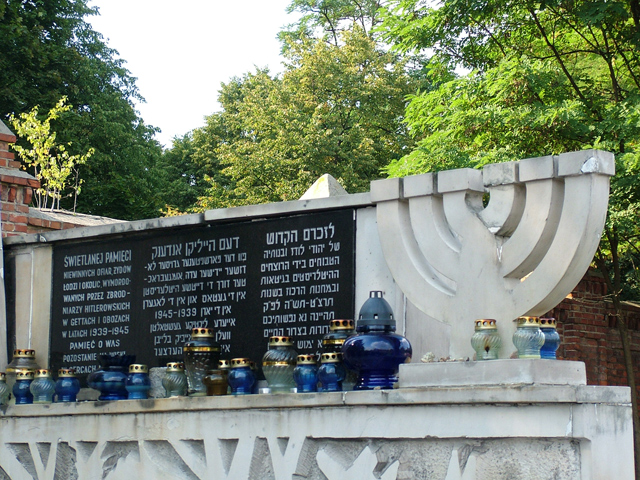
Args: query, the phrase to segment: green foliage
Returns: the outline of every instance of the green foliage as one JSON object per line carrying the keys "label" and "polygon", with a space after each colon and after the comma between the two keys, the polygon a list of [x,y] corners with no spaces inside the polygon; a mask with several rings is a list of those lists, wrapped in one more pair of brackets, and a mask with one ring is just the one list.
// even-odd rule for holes
{"label": "green foliage", "polygon": [[309,38],[326,39],[335,45],[339,44],[341,35],[345,32],[358,28],[368,37],[373,39],[375,28],[380,22],[379,11],[382,2],[378,0],[363,0],[359,1],[347,0],[292,0],[287,9],[288,13],[297,12],[302,14],[299,21],[284,28],[279,35],[285,51],[290,47],[291,43],[302,41]]}
{"label": "green foliage", "polygon": [[324,173],[330,173],[351,193],[368,190],[370,180],[380,177],[380,169],[393,158],[399,157],[410,144],[402,120],[405,105],[404,98],[412,89],[412,80],[394,55],[380,51],[361,30],[345,31],[339,46],[319,40],[308,39],[291,44],[286,54],[286,70],[281,77],[274,77],[262,70],[233,79],[222,87],[219,100],[224,110],[208,118],[207,126],[193,132],[195,153],[192,157],[196,164],[205,167],[210,178],[211,188],[200,200],[199,209],[297,199]]}
{"label": "green foliage", "polygon": [[[21,114],[19,118],[11,117],[11,121],[17,135],[27,140],[31,145],[30,150],[16,144],[14,148],[26,164],[32,167],[42,186],[36,192],[37,204],[38,208],[47,208],[49,198],[51,198],[51,210],[59,206],[62,194],[67,187],[71,187],[74,204],[81,187],[81,181],[78,177],[78,167],[86,162],[95,150],[91,148],[83,155],[70,155],[67,149],[71,144],[64,145],[56,143],[56,133],[51,131],[51,121],[57,118],[63,113],[69,111],[72,107],[66,104],[66,97],[62,97],[56,105],[50,110],[46,119],[41,122],[38,118],[38,107],[34,107],[31,112]],[[70,185],[69,178],[73,173],[75,184]]]}
{"label": "green foliage", "polygon": [[[97,9],[89,7],[86,0],[19,1],[5,0],[0,3],[0,117],[6,121],[12,113],[15,117],[37,106],[49,110],[63,95],[75,107],[53,122],[58,140],[65,144],[71,143],[69,154],[76,155],[94,148],[95,152],[91,159],[81,170],[79,180],[84,181],[82,195],[78,197],[77,211],[131,220],[158,216],[160,206],[158,176],[154,173],[162,150],[152,137],[156,129],[143,124],[133,106],[133,102],[142,100],[131,76],[116,51],[107,47],[101,36],[85,21],[86,17],[97,13]],[[62,198],[60,203],[63,208],[71,208],[74,200]],[[27,147],[26,141],[18,138],[19,145]]]}
{"label": "green foliage", "polygon": [[637,2],[577,1],[556,0],[549,2],[486,0],[451,0],[429,7],[421,0],[398,0],[383,12],[384,38],[401,51],[432,50],[434,71],[449,71],[461,67],[472,70],[467,74],[441,83],[435,88],[410,97],[406,118],[417,145],[414,150],[388,166],[386,173],[397,176],[469,166],[479,167],[485,164],[589,148],[598,148],[615,152],[617,160],[617,175],[612,181],[609,216],[599,255],[613,265],[613,250],[620,254],[622,273],[627,279],[624,289],[625,298],[640,298],[637,265],[640,259],[637,227],[640,141],[640,10]]}

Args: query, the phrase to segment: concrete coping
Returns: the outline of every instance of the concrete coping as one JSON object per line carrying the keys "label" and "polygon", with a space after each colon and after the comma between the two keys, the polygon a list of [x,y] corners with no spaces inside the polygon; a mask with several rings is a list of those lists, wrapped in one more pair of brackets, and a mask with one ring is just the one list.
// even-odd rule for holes
{"label": "concrete coping", "polygon": [[507,386],[484,386],[401,388],[392,390],[358,391],[319,393],[264,394],[235,396],[230,395],[214,397],[180,397],[140,400],[123,400],[106,402],[96,401],[42,405],[13,405],[0,407],[0,418],[13,417],[48,417],[66,415],[92,415],[137,414],[187,411],[291,409],[362,407],[411,407],[425,405],[431,406],[498,404],[508,405],[533,404],[583,404],[630,405],[630,389],[626,387],[594,386],[547,386],[511,385]]}
{"label": "concrete coping", "polygon": [[108,235],[116,235],[160,229],[169,229],[221,222],[233,222],[246,221],[283,215],[291,215],[344,208],[368,207],[373,206],[369,192],[316,199],[291,201],[220,209],[207,211],[203,214],[194,214],[143,220],[122,222],[106,225],[85,227],[9,237],[3,239],[4,245],[18,245],[35,244],[69,240],[90,239]]}
{"label": "concrete coping", "polygon": [[584,362],[572,361],[558,361],[542,359],[496,359],[498,360],[458,362],[413,363],[400,365],[399,387],[431,387],[485,385],[571,385],[575,386],[586,385],[586,371]]}

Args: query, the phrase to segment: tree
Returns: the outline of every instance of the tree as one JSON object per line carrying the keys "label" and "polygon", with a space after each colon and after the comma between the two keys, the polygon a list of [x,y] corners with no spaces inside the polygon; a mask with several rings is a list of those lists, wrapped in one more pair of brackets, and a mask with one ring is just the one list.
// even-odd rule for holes
{"label": "tree", "polygon": [[[66,104],[66,96],[62,98],[49,112],[47,117],[43,122],[38,119],[38,107],[34,107],[31,112],[21,114],[19,118],[11,117],[11,121],[18,136],[26,139],[32,145],[29,150],[15,144],[14,148],[26,164],[32,167],[41,186],[36,192],[37,204],[38,208],[47,208],[49,198],[51,198],[51,209],[59,208],[62,195],[67,187],[71,187],[72,193],[68,195],[74,197],[74,213],[78,194],[81,188],[81,181],[79,177],[78,167],[86,162],[93,153],[92,147],[83,155],[70,155],[68,150],[69,144],[65,145],[56,143],[56,133],[51,131],[51,121],[57,118],[63,113],[70,110],[71,106]],[[74,174],[73,184],[69,184],[69,177]]]}
{"label": "tree", "polygon": [[279,35],[285,51],[292,41],[299,41],[306,38],[326,39],[335,45],[339,45],[342,33],[358,28],[367,36],[373,40],[375,28],[380,22],[378,11],[383,3],[378,0],[293,0],[287,8],[288,13],[298,12],[302,14],[299,21],[284,28]]}
{"label": "tree", "polygon": [[402,51],[431,49],[433,63],[449,73],[460,67],[472,70],[469,74],[444,82],[435,89],[411,97],[407,112],[407,123],[417,141],[417,148],[401,159],[389,165],[387,172],[393,176],[466,166],[478,167],[488,162],[503,161],[593,147],[615,152],[618,173],[613,180],[608,221],[596,260],[608,283],[624,352],[627,377],[632,393],[637,475],[640,479],[640,425],[632,355],[625,318],[621,309],[624,279],[623,265],[634,265],[630,252],[638,253],[640,234],[637,224],[640,146],[640,7],[638,0],[622,2],[575,0],[532,1],[528,0],[448,0],[431,7],[423,0],[396,0],[383,15],[384,38]]}
{"label": "tree", "polygon": [[201,201],[200,208],[249,204],[298,199],[321,174],[330,173],[350,192],[367,191],[371,180],[380,177],[380,169],[393,158],[400,156],[410,143],[402,123],[406,95],[412,90],[412,81],[396,57],[377,49],[374,43],[359,30],[344,32],[342,44],[337,46],[320,40],[309,39],[291,45],[286,54],[286,70],[281,77],[272,77],[268,71],[260,70],[232,80],[223,86],[219,98],[224,110],[208,119],[209,134],[201,137],[210,139],[209,147],[200,149],[198,163],[208,158],[216,173],[211,190]]}
{"label": "tree", "polygon": [[[86,0],[20,1],[6,0],[0,2],[0,116],[4,119],[30,111],[35,106],[48,110],[64,95],[74,108],[51,123],[62,144],[70,144],[69,154],[77,155],[94,147],[95,153],[80,173],[84,193],[78,198],[77,210],[82,212],[130,220],[158,216],[160,206],[155,168],[162,151],[153,137],[155,129],[144,124],[134,109],[134,101],[142,101],[134,81],[117,52],[106,45],[100,34],[94,31],[85,19],[97,13],[97,8],[88,7]],[[63,198],[59,203],[66,208],[72,207],[72,200]],[[27,147],[22,138],[18,144]]]}

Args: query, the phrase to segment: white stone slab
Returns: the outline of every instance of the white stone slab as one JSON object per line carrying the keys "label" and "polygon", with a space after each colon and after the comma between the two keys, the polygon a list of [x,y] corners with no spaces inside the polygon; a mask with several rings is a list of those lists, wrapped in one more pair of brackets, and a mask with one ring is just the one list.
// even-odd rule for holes
{"label": "white stone slab", "polygon": [[575,386],[586,385],[586,372],[584,362],[525,359],[500,359],[487,361],[449,362],[419,363],[405,364],[400,366],[399,383],[400,388],[415,387],[491,385],[570,385]]}

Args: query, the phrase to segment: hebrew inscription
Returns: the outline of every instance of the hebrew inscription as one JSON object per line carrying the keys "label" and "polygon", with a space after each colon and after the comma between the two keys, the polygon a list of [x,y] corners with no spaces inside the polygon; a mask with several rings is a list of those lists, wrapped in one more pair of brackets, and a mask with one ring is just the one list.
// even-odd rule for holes
{"label": "hebrew inscription", "polygon": [[139,363],[157,366],[182,358],[182,347],[195,327],[212,328],[222,348],[222,358],[245,356],[259,361],[266,350],[269,335],[293,336],[299,353],[314,353],[319,351],[322,336],[327,333],[330,319],[353,317],[355,214],[353,210],[339,211],[217,226],[211,225],[100,242],[86,242],[55,246],[51,342],[51,364],[53,368],[74,367],[82,376],[100,368],[100,353],[135,354]]}

